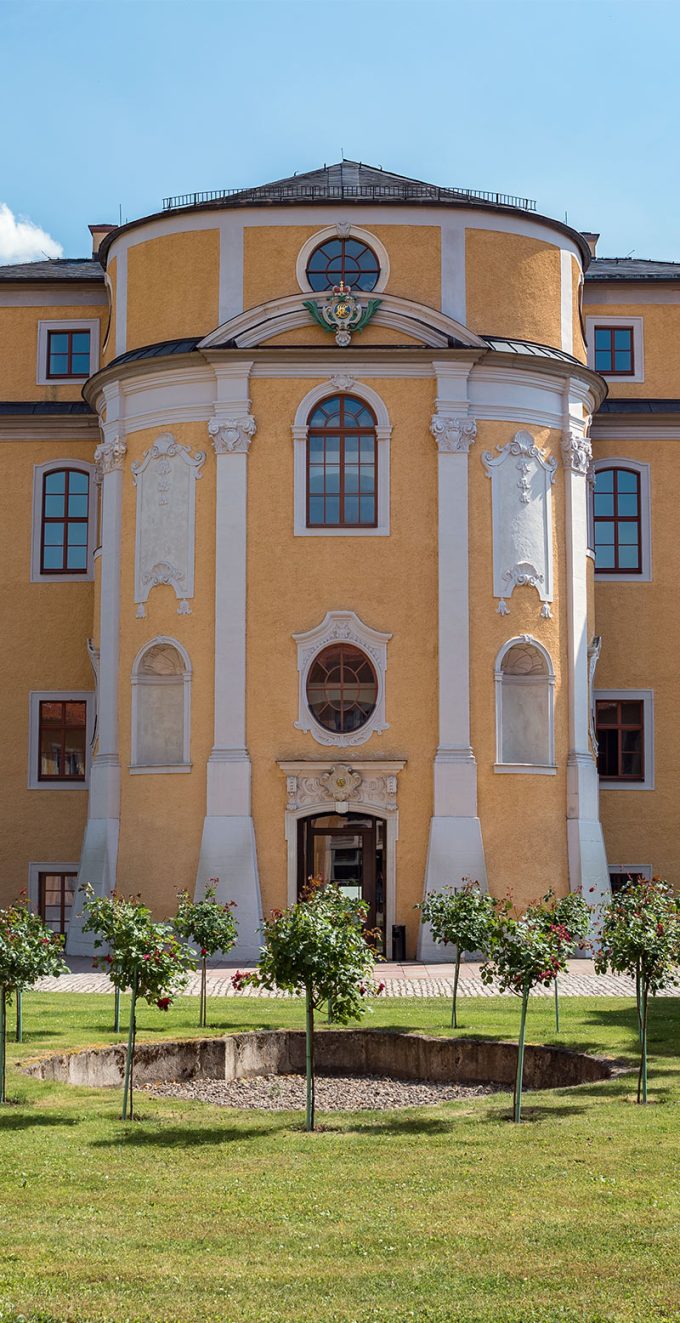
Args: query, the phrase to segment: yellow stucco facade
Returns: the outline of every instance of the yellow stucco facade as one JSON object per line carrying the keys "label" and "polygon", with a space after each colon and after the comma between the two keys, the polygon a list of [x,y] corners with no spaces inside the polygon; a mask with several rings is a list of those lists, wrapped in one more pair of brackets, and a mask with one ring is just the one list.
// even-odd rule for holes
{"label": "yellow stucco facade", "polygon": [[[26,886],[38,906],[47,885],[140,891],[159,915],[171,913],[178,888],[202,890],[217,877],[219,895],[238,900],[241,963],[255,955],[261,914],[294,900],[311,858],[323,858],[329,879],[363,890],[390,953],[394,926],[405,928],[406,955],[434,956],[414,908],[427,892],[470,876],[522,907],[550,888],[606,896],[611,872],[635,866],[680,877],[675,824],[674,638],[668,608],[673,581],[673,400],[680,371],[675,273],[629,284],[590,255],[584,237],[511,201],[450,197],[356,166],[351,189],[331,169],[269,189],[175,208],[109,232],[93,260],[0,269],[0,433],[14,481],[4,489],[5,525],[15,527],[2,588],[12,641],[8,738],[0,752],[8,795],[0,841],[4,900]],[[639,568],[613,575],[604,567],[602,493],[617,465],[635,476]],[[634,772],[624,785],[607,775],[598,789],[596,726],[598,694],[644,715],[644,730],[619,736],[645,749],[619,761]],[[595,319],[635,335],[635,381],[598,373],[588,330]],[[87,951],[77,902],[67,915],[70,951]],[[77,334],[89,336],[90,373],[81,372]],[[63,729],[46,726],[50,694],[57,705]],[[611,773],[611,736],[599,763]]]}

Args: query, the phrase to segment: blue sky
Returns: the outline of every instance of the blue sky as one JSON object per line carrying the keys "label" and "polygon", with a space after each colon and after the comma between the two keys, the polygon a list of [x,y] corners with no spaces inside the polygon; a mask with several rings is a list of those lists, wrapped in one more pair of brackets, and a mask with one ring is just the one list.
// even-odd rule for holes
{"label": "blue sky", "polygon": [[[163,196],[187,191],[257,184],[347,156],[444,185],[472,187],[534,197],[541,211],[603,234],[598,252],[680,260],[678,157],[680,86],[677,71],[680,5],[652,0],[522,0],[106,0],[0,0],[0,260],[50,250],[50,237],[70,256],[88,254],[87,223],[131,218],[160,209]],[[16,230],[22,216],[44,231]]]}

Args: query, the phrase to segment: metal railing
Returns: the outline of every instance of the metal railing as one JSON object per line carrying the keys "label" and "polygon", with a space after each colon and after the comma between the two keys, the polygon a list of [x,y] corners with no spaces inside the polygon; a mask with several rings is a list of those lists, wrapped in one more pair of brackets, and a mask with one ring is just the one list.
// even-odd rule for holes
{"label": "metal railing", "polygon": [[423,201],[444,202],[448,200],[482,202],[530,211],[536,211],[536,202],[531,199],[500,193],[412,184],[391,184],[382,186],[308,185],[302,183],[293,185],[274,185],[242,189],[211,190],[163,198],[163,210],[168,210],[239,198],[244,201],[283,202],[372,200],[377,201]]}

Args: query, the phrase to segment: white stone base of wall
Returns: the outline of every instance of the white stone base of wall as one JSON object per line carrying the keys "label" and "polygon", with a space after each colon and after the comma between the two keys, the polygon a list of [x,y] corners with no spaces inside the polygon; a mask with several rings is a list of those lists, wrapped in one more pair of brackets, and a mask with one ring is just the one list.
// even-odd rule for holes
{"label": "white stone base of wall", "polygon": [[[477,881],[484,892],[488,889],[480,820],[478,817],[450,817],[439,816],[431,818],[425,882],[424,898],[445,886],[459,887],[466,880]],[[428,963],[451,962],[453,949],[433,942],[428,925],[421,925],[418,942],[417,959]]]}
{"label": "white stone base of wall", "polygon": [[236,945],[228,955],[229,961],[245,964],[257,963],[261,944],[259,930],[263,919],[256,851],[255,835],[252,816],[205,816],[194,897],[200,900],[212,879],[216,888],[218,900],[222,903],[232,900],[236,902],[235,916],[238,924],[238,937]]}

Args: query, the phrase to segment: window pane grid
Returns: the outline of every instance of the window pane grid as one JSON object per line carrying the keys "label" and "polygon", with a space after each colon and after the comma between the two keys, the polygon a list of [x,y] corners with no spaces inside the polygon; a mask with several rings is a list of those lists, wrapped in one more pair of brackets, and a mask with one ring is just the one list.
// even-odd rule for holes
{"label": "window pane grid", "polygon": [[610,780],[644,782],[644,703],[640,700],[603,700],[596,702],[596,729],[598,744],[598,771],[601,779]]}
{"label": "window pane grid", "polygon": [[640,477],[637,472],[620,468],[600,470],[596,473],[593,503],[593,515],[596,568],[597,573],[615,573],[638,574],[642,572],[640,503]]}
{"label": "window pane grid", "polygon": [[377,465],[375,421],[370,410],[360,401],[352,397],[339,396],[324,402],[315,409],[310,420],[307,450],[307,527],[375,527],[377,522]]}
{"label": "window pane grid", "polygon": [[90,330],[64,330],[62,331],[48,331],[47,342],[47,377],[87,377],[90,371]]}
{"label": "window pane grid", "polygon": [[312,254],[307,265],[306,274],[311,289],[317,292],[331,289],[342,281],[349,287],[368,292],[374,289],[380,276],[380,267],[377,257],[369,247],[356,239],[337,239],[330,240],[316,248]]}
{"label": "window pane grid", "polygon": [[41,700],[39,706],[38,781],[84,781],[86,757],[86,701]]}
{"label": "window pane grid", "polygon": [[312,664],[307,683],[307,698],[312,714],[323,728],[336,733],[350,733],[360,729],[372,715],[377,703],[377,681],[374,669],[368,658],[355,645],[339,644],[324,649]]}
{"label": "window pane grid", "polygon": [[607,375],[633,375],[635,370],[634,363],[633,327],[595,327],[594,333],[595,355],[595,370]]}
{"label": "window pane grid", "polygon": [[83,574],[87,572],[89,484],[89,475],[77,470],[64,469],[47,473],[43,480],[42,524],[41,531],[41,572],[45,574]]}
{"label": "window pane grid", "polygon": [[39,873],[39,884],[38,910],[45,923],[54,931],[65,935],[72,907],[77,877],[77,873]]}

